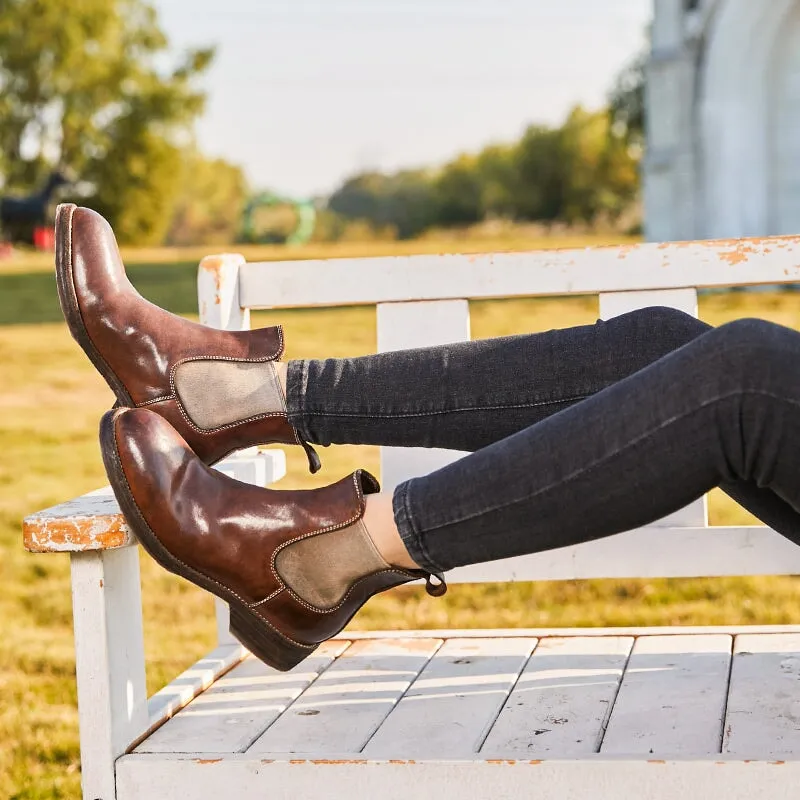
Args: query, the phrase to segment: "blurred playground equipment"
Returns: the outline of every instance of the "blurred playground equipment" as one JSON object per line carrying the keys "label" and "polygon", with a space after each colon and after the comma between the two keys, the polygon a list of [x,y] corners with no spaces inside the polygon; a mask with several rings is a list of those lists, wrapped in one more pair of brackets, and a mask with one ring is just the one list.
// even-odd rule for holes
{"label": "blurred playground equipment", "polygon": [[266,191],[252,196],[247,203],[242,216],[241,241],[249,243],[283,243],[293,245],[307,244],[313,234],[316,222],[316,208],[311,200],[300,200],[288,198]]}

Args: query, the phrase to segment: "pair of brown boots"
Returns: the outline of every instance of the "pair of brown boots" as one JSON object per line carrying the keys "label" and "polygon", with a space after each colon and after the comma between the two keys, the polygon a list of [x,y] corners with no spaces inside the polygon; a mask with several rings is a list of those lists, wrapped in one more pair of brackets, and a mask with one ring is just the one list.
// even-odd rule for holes
{"label": "pair of brown boots", "polygon": [[327,639],[339,632],[370,596],[394,586],[429,575],[422,570],[407,570],[386,564],[364,528],[365,494],[379,491],[378,481],[363,469],[329,486],[305,491],[268,490],[236,481],[208,467],[237,449],[257,444],[288,443],[304,445],[312,473],[319,468],[319,458],[288,421],[284,396],[273,366],[284,350],[281,326],[238,332],[216,330],[178,317],[144,300],[129,282],[110,225],[96,212],[67,204],[58,207],[56,219],[56,272],[60,302],[71,333],[115,393],[118,405],[103,416],[100,427],[101,450],[109,480],[128,523],[144,547],[162,566],[224,599],[230,604],[232,634],[266,663],[284,671],[291,668]]}

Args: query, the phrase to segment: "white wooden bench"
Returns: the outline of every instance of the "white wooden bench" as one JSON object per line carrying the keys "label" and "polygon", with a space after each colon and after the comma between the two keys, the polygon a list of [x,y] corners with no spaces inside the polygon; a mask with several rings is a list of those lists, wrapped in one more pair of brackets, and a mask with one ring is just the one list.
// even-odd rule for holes
{"label": "white wooden bench", "polygon": [[[219,647],[148,700],[145,689],[138,551],[107,489],[27,517],[24,542],[30,551],[71,553],[84,798],[88,800],[159,800],[193,798],[459,798],[553,797],[604,800],[638,796],[650,798],[796,798],[800,782],[800,627],[449,631],[345,633],[289,673],[279,674],[252,658],[228,635],[226,608],[218,602]],[[800,238],[745,241],[634,246],[599,250],[247,264],[238,256],[207,257],[199,269],[199,313],[206,324],[237,330],[249,326],[249,309],[377,304],[379,351],[469,338],[468,298],[598,293],[604,319],[640,306],[666,305],[697,313],[696,287],[800,282]],[[708,528],[704,500],[657,524],[591,544],[453,571],[450,582],[625,577],[793,574],[800,572],[800,549],[765,527]],[[381,473],[385,488],[459,456],[449,451],[382,449]],[[229,460],[220,468],[253,483],[274,483],[284,472],[283,453],[251,451]]]}

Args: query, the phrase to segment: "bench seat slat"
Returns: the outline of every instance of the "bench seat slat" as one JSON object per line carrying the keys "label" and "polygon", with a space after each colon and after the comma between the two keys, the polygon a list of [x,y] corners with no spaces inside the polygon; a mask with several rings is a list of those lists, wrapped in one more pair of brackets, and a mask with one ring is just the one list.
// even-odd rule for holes
{"label": "bench seat slat", "polygon": [[138,747],[135,752],[216,752],[223,753],[244,752],[349,644],[345,641],[336,640],[324,644],[311,656],[291,671],[283,673],[269,667],[257,659],[250,657],[222,677],[209,689],[194,700],[188,708],[168,721]]}
{"label": "bench seat slat", "polygon": [[511,757],[537,758],[541,756],[574,757],[598,752],[634,639],[630,637],[574,637],[546,638],[539,643],[485,742],[481,751],[488,753],[503,753]]}
{"label": "bench seat slat", "polygon": [[[250,656],[140,745],[137,753],[201,753],[209,757],[238,758],[259,727],[267,729],[245,752],[249,758],[296,757],[301,758],[417,761],[589,757],[598,752],[601,757],[664,758],[719,757],[726,703],[728,708],[724,754],[740,759],[781,757],[784,746],[791,754],[800,752],[794,725],[793,689],[800,672],[800,627],[784,633],[760,633],[758,628],[723,627],[663,635],[655,629],[633,629],[616,636],[612,628],[597,635],[539,632],[540,639],[475,630],[473,636],[438,638],[419,630],[401,639],[372,633],[332,640],[292,673],[277,673]],[[729,681],[732,644],[740,662]],[[774,739],[776,753],[764,749],[765,740]]]}
{"label": "bench seat slat", "polygon": [[727,634],[690,637],[674,636],[669,637],[655,636],[638,638],[630,657],[600,750],[604,754],[663,754],[669,756],[696,756],[719,753],[728,687],[732,640]]}
{"label": "bench seat slat", "polygon": [[253,745],[247,752],[256,753],[272,750],[294,753],[324,754],[333,750],[359,753],[442,643],[440,639],[399,639],[389,642],[365,640],[352,645],[311,686]]}
{"label": "bench seat slat", "polygon": [[536,643],[536,639],[508,639],[490,637],[482,639],[449,639],[435,654],[363,750],[364,756],[390,758],[401,750],[407,758],[443,758],[465,756],[477,752],[488,734]]}
{"label": "bench seat slat", "polygon": [[800,634],[767,635],[744,635],[736,638],[723,746],[723,752],[732,755],[752,754],[760,758],[777,758],[796,757],[800,752]]}

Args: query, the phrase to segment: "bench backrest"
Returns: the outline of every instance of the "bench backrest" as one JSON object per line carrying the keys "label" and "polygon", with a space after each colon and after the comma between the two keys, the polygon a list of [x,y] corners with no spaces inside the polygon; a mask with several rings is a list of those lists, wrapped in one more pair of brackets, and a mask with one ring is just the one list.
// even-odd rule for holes
{"label": "bench backrest", "polygon": [[[604,319],[641,307],[657,305],[674,307],[697,316],[697,288],[800,282],[800,236],[760,239],[637,245],[594,249],[467,255],[434,255],[248,263],[240,256],[227,255],[205,258],[199,268],[198,291],[201,320],[207,324],[232,330],[249,328],[249,309],[375,305],[377,316],[377,353],[470,339],[469,299],[599,294],[599,314]],[[447,577],[452,581],[530,580],[617,577],[666,577],[759,574],[792,574],[800,572],[800,550],[764,526],[707,527],[706,500],[701,500],[651,526],[588,544],[456,570]],[[381,479],[385,490],[407,477],[423,474],[463,455],[452,451],[381,447]]]}

